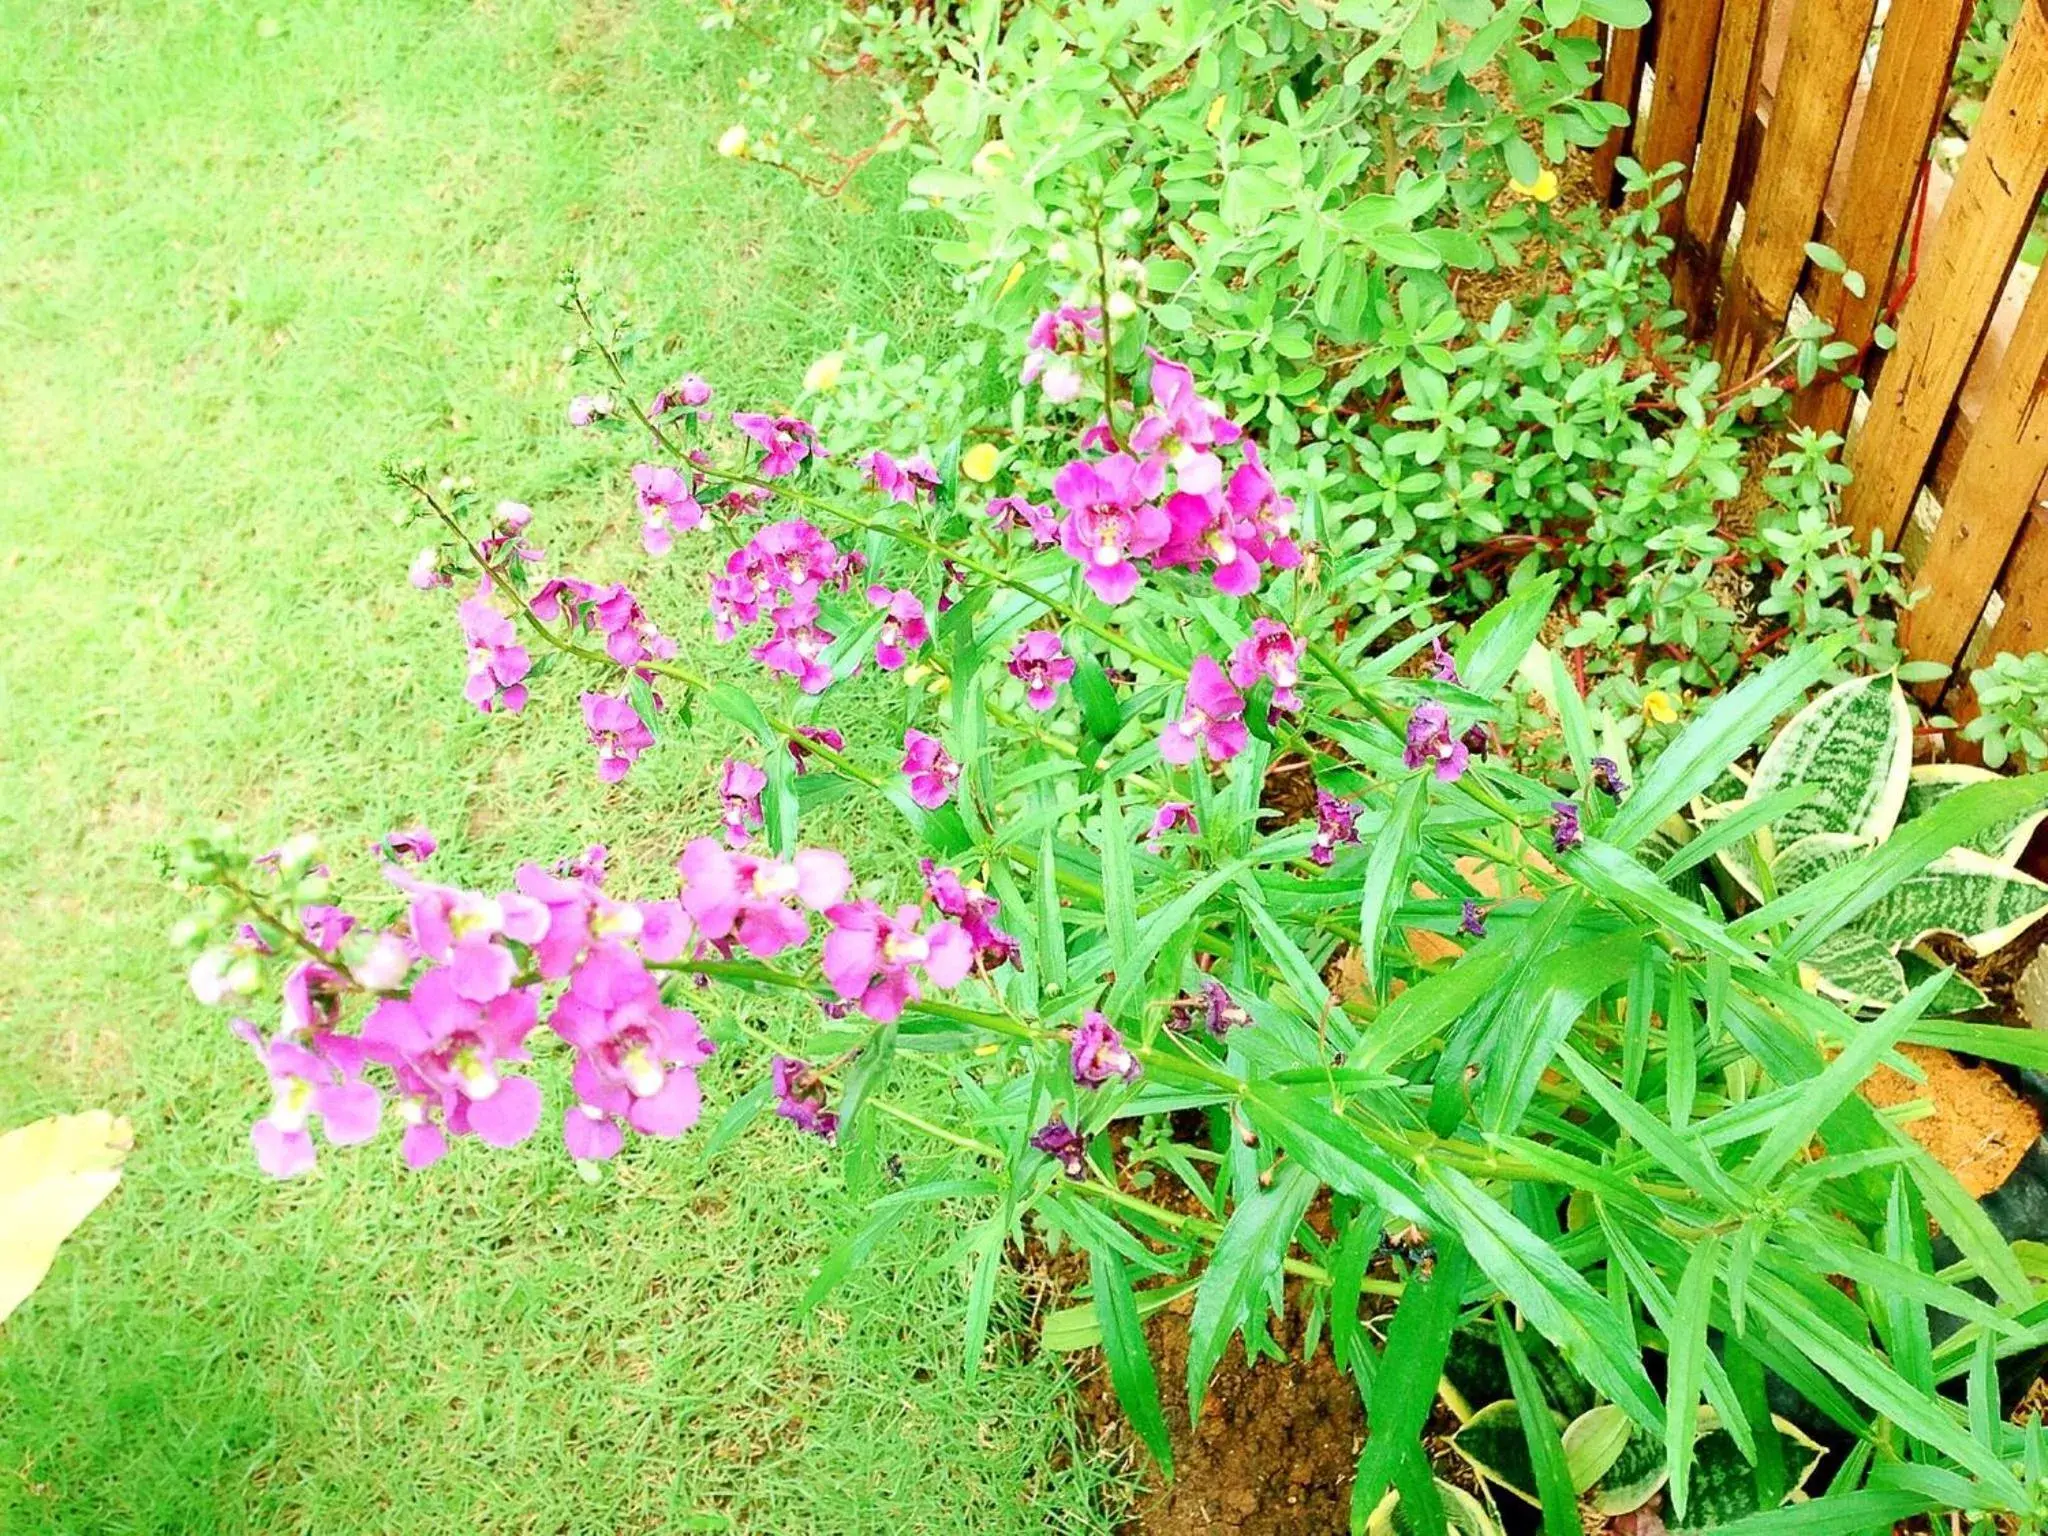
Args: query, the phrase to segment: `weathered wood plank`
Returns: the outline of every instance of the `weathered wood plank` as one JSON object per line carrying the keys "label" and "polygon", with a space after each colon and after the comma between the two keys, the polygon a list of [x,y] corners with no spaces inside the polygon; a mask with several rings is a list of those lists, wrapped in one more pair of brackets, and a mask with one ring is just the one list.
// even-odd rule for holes
{"label": "weathered wood plank", "polygon": [[[1636,29],[1620,30],[1608,28],[1605,67],[1597,88],[1601,100],[1621,105],[1635,118],[1640,104],[1643,63],[1644,30]],[[1631,142],[1639,125],[1635,122],[1611,132],[1593,155],[1592,177],[1595,200],[1602,205],[1612,204],[1617,160]]]}
{"label": "weathered wood plank", "polygon": [[[1709,86],[1722,6],[1721,0],[1665,0],[1658,13],[1649,115],[1636,137],[1636,159],[1650,172],[1677,161],[1690,178]],[[1663,208],[1660,225],[1668,236],[1676,234],[1682,214],[1682,199]]]}
{"label": "weathered wood plank", "polygon": [[[1894,285],[1894,271],[1904,237],[1913,219],[1920,178],[1952,74],[1954,59],[1972,9],[1971,0],[1893,0],[1862,112],[1844,185],[1832,204],[1838,213],[1829,239],[1851,270],[1861,273],[1867,286],[1861,299],[1849,291],[1836,273],[1818,273],[1810,303],[1815,315],[1832,323],[1838,338],[1861,349],[1867,345]],[[1795,400],[1795,420],[1818,431],[1844,432],[1853,412],[1854,392],[1832,373],[1816,381]]]}
{"label": "weathered wood plank", "polygon": [[1692,184],[1686,194],[1673,275],[1675,303],[1688,314],[1695,335],[1703,332],[1710,321],[1725,244],[1739,191],[1734,180],[1742,131],[1754,112],[1761,72],[1767,0],[1724,0],[1711,85]]}
{"label": "weathered wood plank", "polygon": [[1916,582],[1925,595],[1901,622],[1900,641],[1911,656],[1953,667],[1958,662],[2007,561],[2048,467],[2048,283],[2035,283],[1943,506]]}
{"label": "weathered wood plank", "polygon": [[[2036,488],[2030,513],[2013,550],[2000,589],[2005,604],[1999,620],[1991,627],[1980,655],[1985,664],[2002,651],[2021,655],[2048,648],[2048,481]],[[1982,712],[1966,677],[1952,679],[1943,707],[1961,726]],[[1957,741],[1957,751],[1975,761],[1975,748]]]}
{"label": "weathered wood plank", "polygon": [[1867,420],[1851,446],[1849,462],[1855,476],[1845,493],[1842,512],[1862,544],[1874,529],[1895,545],[1940,431],[2024,237],[2048,171],[2048,11],[2030,2],[2015,25],[2008,53],[1985,104],[1942,217],[1928,237],[1917,284],[1899,316],[1899,341],[1876,379]]}
{"label": "weathered wood plank", "polygon": [[1748,375],[1760,352],[1778,338],[1806,263],[1805,246],[1813,239],[1855,87],[1874,7],[1871,0],[1800,0],[1791,19],[1784,65],[1777,82],[1776,111],[1761,148],[1729,291],[1717,325],[1715,353],[1729,379]]}

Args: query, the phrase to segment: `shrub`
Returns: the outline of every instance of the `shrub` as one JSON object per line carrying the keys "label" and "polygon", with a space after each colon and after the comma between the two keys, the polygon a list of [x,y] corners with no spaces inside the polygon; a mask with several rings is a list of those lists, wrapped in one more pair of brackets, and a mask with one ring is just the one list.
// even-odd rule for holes
{"label": "shrub", "polygon": [[[939,1206],[961,1224],[968,1360],[982,1353],[1004,1249],[1024,1229],[1089,1253],[1093,1324],[1134,1427],[1163,1462],[1170,1451],[1139,1320],[1193,1287],[1188,1393],[1196,1407],[1233,1334],[1260,1352],[1270,1309],[1296,1304],[1361,1386],[1371,1429],[1357,1478],[1356,1519],[1470,1525],[1485,1509],[1432,1483],[1419,1434],[1448,1357],[1487,1342],[1511,1404],[1548,1529],[1574,1523],[1573,1504],[1669,1479],[1672,1510],[1716,1510],[1726,1442],[1760,1470],[1796,1460],[1773,1415],[1854,1448],[1798,1520],[1880,1524],[1934,1507],[2041,1516],[2043,1433],[2000,1422],[1996,1365],[2041,1336],[2031,1275],[1953,1178],[1854,1092],[1896,1042],[1931,1037],[1999,1059],[2031,1052],[2023,1033],[1929,1019],[1940,971],[1867,1023],[1802,990],[1793,972],[1941,853],[2048,801],[2041,778],[1961,785],[1858,869],[1783,892],[1736,924],[1687,884],[1726,837],[1686,840],[1682,812],[1834,666],[1839,638],[1755,669],[1640,766],[1605,752],[1561,662],[1551,676],[1565,766],[1529,773],[1503,695],[1557,601],[1559,578],[1525,573],[1462,635],[1434,625],[1404,638],[1359,608],[1341,535],[1272,480],[1256,439],[1163,357],[1128,378],[1109,314],[1048,311],[1030,336],[1037,372],[1069,362],[1101,393],[1056,424],[1077,444],[1046,480],[989,462],[987,438],[926,455],[838,450],[795,414],[726,410],[693,374],[644,401],[619,342],[570,287],[604,391],[577,400],[571,420],[651,440],[630,478],[649,556],[707,562],[714,631],[760,665],[748,686],[701,676],[632,588],[545,570],[535,514],[409,467],[398,472],[436,530],[413,584],[460,589],[470,703],[488,712],[541,707],[574,672],[598,774],[616,780],[707,711],[745,730],[759,750],[721,771],[722,826],[688,838],[673,875],[610,868],[601,848],[470,891],[430,878],[431,836],[399,833],[380,848],[392,891],[349,900],[310,839],[250,859],[224,838],[193,839],[172,860],[200,901],[184,933],[197,992],[230,1007],[276,987],[284,1025],[249,1035],[273,1094],[253,1144],[271,1173],[304,1171],[316,1144],[368,1140],[393,1104],[407,1162],[425,1167],[461,1138],[511,1145],[550,1119],[587,1164],[700,1119],[695,1068],[715,1049],[745,1053],[758,1085],[722,1114],[723,1135],[766,1110],[853,1153],[917,1132],[972,1155],[975,1170],[892,1193],[823,1271],[819,1295],[894,1221]],[[859,868],[801,835],[842,794],[901,822],[907,850],[891,867]],[[1314,787],[1313,821],[1266,811],[1267,778],[1282,764]],[[763,1023],[766,997],[814,998],[821,1016],[807,1037]],[[1544,1396],[1600,1416],[1564,1444]],[[1799,1479],[1759,1470],[1768,1505]],[[1331,985],[1346,956],[1363,984]]]}

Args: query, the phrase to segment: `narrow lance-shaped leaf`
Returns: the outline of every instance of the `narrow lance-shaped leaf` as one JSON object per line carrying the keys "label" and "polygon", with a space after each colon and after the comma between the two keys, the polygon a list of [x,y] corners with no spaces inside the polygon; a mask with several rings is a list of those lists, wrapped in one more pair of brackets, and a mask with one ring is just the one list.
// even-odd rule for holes
{"label": "narrow lance-shaped leaf", "polygon": [[1128,1419],[1162,1470],[1171,1478],[1173,1467],[1170,1437],[1160,1404],[1155,1374],[1128,1276],[1115,1252],[1098,1247],[1090,1252],[1091,1279],[1104,1349],[1114,1389]]}
{"label": "narrow lance-shaped leaf", "polygon": [[1420,824],[1427,802],[1427,775],[1417,772],[1407,779],[1396,794],[1394,805],[1369,857],[1361,899],[1360,932],[1362,964],[1376,995],[1384,999],[1387,989],[1381,953],[1387,926],[1403,894],[1416,849]]}
{"label": "narrow lance-shaped leaf", "polygon": [[1354,1484],[1352,1511],[1353,1531],[1361,1530],[1395,1476],[1398,1461],[1408,1447],[1418,1444],[1434,1398],[1469,1273],[1465,1253],[1455,1242],[1440,1238],[1434,1271],[1411,1279],[1388,1325],[1387,1342],[1367,1405],[1367,1437]]}
{"label": "narrow lance-shaped leaf", "polygon": [[1520,1338],[1503,1308],[1496,1306],[1496,1331],[1503,1351],[1529,1450],[1542,1513],[1545,1536],[1580,1536],[1577,1502],[1555,1418]]}
{"label": "narrow lance-shaped leaf", "polygon": [[1190,1418],[1198,1417],[1209,1379],[1231,1338],[1264,1303],[1266,1291],[1279,1274],[1297,1228],[1319,1186],[1317,1178],[1297,1161],[1286,1161],[1276,1167],[1271,1188],[1243,1193],[1215,1248],[1198,1290],[1190,1327],[1187,1378]]}
{"label": "narrow lance-shaped leaf", "polygon": [[1677,1295],[1667,1366],[1665,1435],[1667,1470],[1673,1508],[1681,1523],[1687,1511],[1695,1425],[1707,1351],[1707,1333],[1713,1288],[1719,1265],[1722,1239],[1716,1234],[1698,1246],[1689,1259]]}

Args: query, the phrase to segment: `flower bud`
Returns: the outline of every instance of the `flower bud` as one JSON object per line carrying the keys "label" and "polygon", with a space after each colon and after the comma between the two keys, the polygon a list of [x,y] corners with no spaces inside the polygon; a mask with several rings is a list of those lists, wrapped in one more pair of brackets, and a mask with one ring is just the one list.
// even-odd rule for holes
{"label": "flower bud", "polygon": [[728,158],[743,158],[747,156],[749,145],[749,133],[743,124],[733,124],[724,131],[716,142],[716,151],[720,156]]}
{"label": "flower bud", "polygon": [[1132,318],[1137,312],[1137,305],[1131,295],[1122,290],[1116,290],[1110,294],[1106,303],[1106,311],[1111,319],[1120,321]]}

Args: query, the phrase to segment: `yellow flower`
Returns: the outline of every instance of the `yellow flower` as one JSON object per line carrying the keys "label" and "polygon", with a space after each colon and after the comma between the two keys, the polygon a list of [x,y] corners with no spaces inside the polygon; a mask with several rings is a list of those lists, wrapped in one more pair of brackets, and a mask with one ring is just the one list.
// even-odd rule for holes
{"label": "yellow flower", "polygon": [[1014,159],[1014,152],[1004,140],[999,138],[986,142],[974,155],[971,165],[974,174],[985,179],[999,174],[1002,162]]}
{"label": "yellow flower", "polygon": [[1642,712],[1646,720],[1652,723],[1667,725],[1675,723],[1678,718],[1677,702],[1670,693],[1660,689],[1652,689],[1643,696]]}
{"label": "yellow flower", "polygon": [[1022,278],[1026,271],[1026,263],[1019,259],[1008,271],[999,289],[998,298],[1006,296]]}
{"label": "yellow flower", "polygon": [[1559,179],[1552,169],[1544,168],[1533,182],[1510,180],[1510,187],[1517,194],[1537,202],[1547,204],[1556,198],[1560,189]]}
{"label": "yellow flower", "polygon": [[749,133],[743,124],[732,124],[717,140],[716,151],[720,156],[728,158],[742,158],[746,156],[749,144]]}
{"label": "yellow flower", "polygon": [[803,386],[806,391],[814,393],[829,391],[838,385],[843,375],[844,357],[842,353],[832,352],[819,357],[808,368],[803,379]]}
{"label": "yellow flower", "polygon": [[1205,130],[1214,134],[1221,122],[1227,107],[1227,96],[1219,93],[1213,100],[1206,114]]}
{"label": "yellow flower", "polygon": [[985,442],[974,444],[963,453],[959,465],[961,474],[969,480],[984,484],[992,480],[1000,464],[1000,454],[995,445]]}

